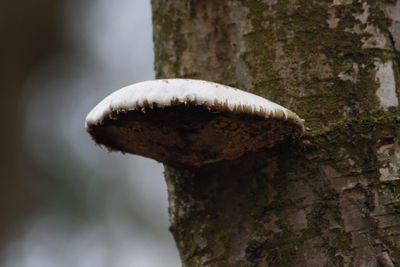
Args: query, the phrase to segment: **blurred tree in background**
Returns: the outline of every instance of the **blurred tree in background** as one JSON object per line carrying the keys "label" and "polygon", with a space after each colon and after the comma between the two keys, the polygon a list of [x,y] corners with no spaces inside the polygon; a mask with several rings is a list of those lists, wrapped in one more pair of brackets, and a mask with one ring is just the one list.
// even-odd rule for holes
{"label": "blurred tree in background", "polygon": [[0,84],[2,91],[1,106],[3,110],[1,118],[1,144],[2,150],[0,154],[1,159],[0,202],[1,217],[0,224],[0,242],[4,242],[8,238],[10,233],[24,217],[28,216],[34,208],[38,206],[41,199],[34,191],[34,187],[40,187],[40,180],[36,180],[34,172],[31,168],[29,157],[27,157],[22,133],[24,105],[21,100],[22,91],[27,78],[30,73],[36,66],[61,49],[63,44],[58,25],[58,18],[60,14],[61,0],[40,0],[36,1],[18,0],[2,0],[0,4],[0,31],[1,35],[0,50],[0,71],[1,75]]}
{"label": "blurred tree in background", "polygon": [[168,231],[167,200],[165,184],[161,176],[162,168],[159,163],[141,158],[106,152],[93,144],[84,128],[85,114],[104,96],[125,85],[154,77],[152,62],[153,56],[152,48],[150,3],[146,1],[118,0],[67,1],[55,0],[0,0],[0,57],[2,100],[1,152],[0,233],[0,266],[5,267],[85,267],[176,266],[179,262],[174,243]]}

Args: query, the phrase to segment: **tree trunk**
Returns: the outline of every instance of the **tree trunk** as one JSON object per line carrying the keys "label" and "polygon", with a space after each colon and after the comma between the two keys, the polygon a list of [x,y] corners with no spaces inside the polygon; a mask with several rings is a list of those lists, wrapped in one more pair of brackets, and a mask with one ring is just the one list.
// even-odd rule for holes
{"label": "tree trunk", "polygon": [[152,0],[155,48],[155,67],[158,78],[186,77],[213,81],[237,87],[270,99],[294,111],[306,121],[307,131],[298,144],[291,147],[284,146],[271,150],[248,154],[236,160],[210,164],[200,168],[176,168],[164,166],[169,195],[171,227],[184,266],[393,266],[400,265],[400,136],[398,98],[400,91],[399,65],[400,33],[400,1],[392,0],[246,0],[217,1],[213,0]]}

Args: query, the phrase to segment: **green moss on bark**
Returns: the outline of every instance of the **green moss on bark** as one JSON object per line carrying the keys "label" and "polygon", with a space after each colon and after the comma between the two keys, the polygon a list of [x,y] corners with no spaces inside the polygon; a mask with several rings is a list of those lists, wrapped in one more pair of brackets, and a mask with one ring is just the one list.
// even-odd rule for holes
{"label": "green moss on bark", "polygon": [[[268,4],[257,1],[245,1],[244,5],[248,8],[254,31],[246,36],[246,42],[250,49],[243,57],[250,67],[250,72],[253,79],[253,92],[257,93],[291,108],[304,117],[313,134],[333,128],[350,117],[357,118],[360,114],[371,115],[380,110],[379,103],[375,93],[378,88],[378,84],[374,76],[375,68],[374,63],[378,60],[384,62],[395,57],[393,51],[373,48],[363,48],[366,39],[371,38],[371,34],[365,32],[355,33],[350,30],[356,27],[365,28],[366,24],[361,23],[354,15],[362,9],[362,3],[353,3],[335,7],[335,16],[339,19],[336,28],[330,28],[327,22],[331,15],[327,7],[332,1],[296,1],[297,6],[288,5],[286,1],[279,0],[276,4]],[[368,24],[376,26],[383,31],[387,31],[389,23],[379,6],[381,1],[369,1],[369,11]],[[338,78],[341,73],[353,77],[354,81],[348,80],[342,80]],[[320,69],[312,69],[318,65]],[[357,70],[353,69],[356,63]]]}
{"label": "green moss on bark", "polygon": [[[361,261],[376,262],[375,254],[384,248],[389,250],[394,262],[398,262],[400,257],[399,245],[392,239],[396,234],[395,225],[380,227],[380,221],[385,212],[397,213],[398,201],[392,198],[385,207],[379,202],[400,194],[398,182],[380,182],[380,163],[377,144],[388,135],[398,142],[400,114],[396,107],[383,111],[376,95],[379,84],[376,78],[376,63],[395,59],[396,55],[391,47],[380,48],[373,42],[366,47],[365,42],[374,36],[367,30],[367,24],[382,32],[386,32],[389,22],[380,9],[381,3],[392,4],[396,1],[360,1],[334,6],[329,0],[225,1],[215,17],[209,15],[218,7],[211,1],[191,1],[189,6],[185,1],[153,1],[155,12],[171,18],[155,18],[157,77],[173,76],[212,77],[226,83],[235,85],[244,75],[230,72],[236,62],[243,62],[247,67],[238,69],[248,71],[249,91],[266,97],[296,111],[306,122],[309,128],[301,143],[290,147],[286,146],[245,156],[235,161],[212,164],[199,169],[182,169],[168,168],[167,183],[170,189],[172,229],[184,263],[188,266],[266,266],[307,266],[311,262],[320,266],[362,266]],[[200,21],[207,27],[212,22],[214,27],[206,29],[211,42],[190,38],[197,33],[191,23]],[[217,65],[205,65],[196,61],[205,53],[218,56],[211,58]],[[364,12],[364,3],[368,4],[370,16],[365,24],[355,15]],[[195,40],[211,51],[195,51],[189,40]],[[398,67],[394,64],[396,84],[400,85]],[[247,21],[237,20],[238,14],[248,13]],[[362,243],[372,243],[373,249],[364,249]]]}

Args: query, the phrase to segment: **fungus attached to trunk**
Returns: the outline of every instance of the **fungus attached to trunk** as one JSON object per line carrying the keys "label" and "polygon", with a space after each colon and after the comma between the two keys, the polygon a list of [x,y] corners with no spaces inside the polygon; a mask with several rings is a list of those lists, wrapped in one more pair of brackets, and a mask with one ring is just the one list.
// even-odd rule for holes
{"label": "fungus attached to trunk", "polygon": [[300,137],[303,132],[303,121],[294,113],[281,106],[266,99],[244,91],[216,83],[198,80],[182,79],[165,79],[138,83],[123,88],[111,94],[102,101],[86,116],[86,129],[91,135],[95,142],[110,149],[149,157],[164,163],[198,166],[222,160],[234,160],[249,151],[256,151],[274,146]]}

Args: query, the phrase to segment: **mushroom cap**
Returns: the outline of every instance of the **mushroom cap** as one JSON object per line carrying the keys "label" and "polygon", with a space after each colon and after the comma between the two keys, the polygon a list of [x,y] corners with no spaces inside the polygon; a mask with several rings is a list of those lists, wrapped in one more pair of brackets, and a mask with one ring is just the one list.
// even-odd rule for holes
{"label": "mushroom cap", "polygon": [[231,87],[207,81],[187,79],[163,79],[142,82],[125,87],[109,95],[89,112],[86,118],[86,128],[96,143],[111,150],[117,150],[152,158],[165,163],[198,166],[222,160],[234,160],[249,151],[256,151],[272,147],[282,143],[288,142],[301,136],[304,130],[304,121],[293,112],[279,105],[259,96]]}

